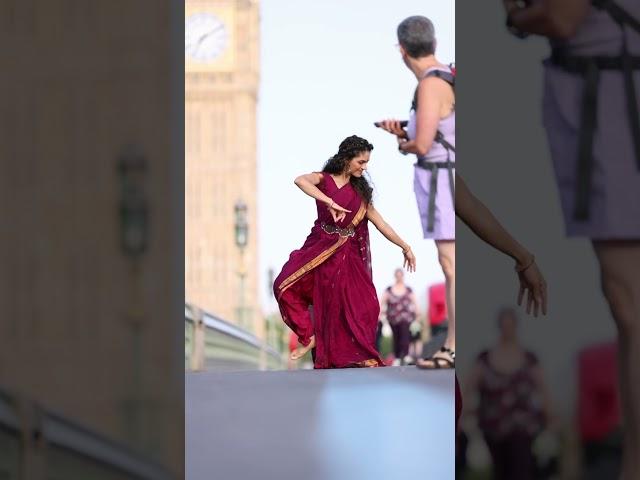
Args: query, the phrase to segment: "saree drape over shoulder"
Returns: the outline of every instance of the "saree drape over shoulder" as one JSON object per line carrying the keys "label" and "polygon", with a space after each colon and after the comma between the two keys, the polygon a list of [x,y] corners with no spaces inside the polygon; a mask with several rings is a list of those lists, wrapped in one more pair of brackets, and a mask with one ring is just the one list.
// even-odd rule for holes
{"label": "saree drape over shoulder", "polygon": [[332,177],[324,173],[318,188],[338,204],[351,211],[344,219],[336,224],[325,205],[317,201],[317,218],[303,246],[292,253],[274,283],[274,292],[284,321],[293,331],[304,346],[309,344],[311,336],[315,335],[316,343],[314,361],[314,368],[374,367],[384,365],[375,347],[375,340],[379,311],[379,304],[375,288],[372,282],[368,227],[366,216],[366,204],[350,183],[338,188]]}

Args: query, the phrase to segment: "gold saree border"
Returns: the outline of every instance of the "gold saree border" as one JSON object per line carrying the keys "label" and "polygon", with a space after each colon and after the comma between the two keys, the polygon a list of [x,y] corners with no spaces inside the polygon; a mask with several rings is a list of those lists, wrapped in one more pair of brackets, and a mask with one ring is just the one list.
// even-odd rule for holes
{"label": "gold saree border", "polygon": [[384,364],[381,364],[379,360],[375,359],[369,359],[351,364],[349,366],[353,368],[368,368],[384,366]]}
{"label": "gold saree border", "polygon": [[[282,294],[304,275],[324,262],[341,246],[347,241],[348,237],[340,237],[336,243],[326,250],[321,253],[285,279],[278,287],[278,300],[282,295]],[[351,227],[355,228],[363,219],[366,213],[366,206],[364,202],[361,202],[360,208],[347,228]]]}

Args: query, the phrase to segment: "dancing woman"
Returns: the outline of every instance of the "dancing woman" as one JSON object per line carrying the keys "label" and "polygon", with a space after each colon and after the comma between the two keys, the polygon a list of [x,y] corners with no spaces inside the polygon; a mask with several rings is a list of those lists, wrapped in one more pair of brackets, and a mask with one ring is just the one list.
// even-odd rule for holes
{"label": "dancing woman", "polygon": [[300,346],[290,355],[296,361],[315,347],[314,368],[375,367],[384,365],[375,347],[376,333],[380,306],[372,280],[368,225],[369,220],[390,241],[402,249],[405,269],[415,271],[416,259],[411,249],[384,220],[372,204],[372,189],[365,176],[373,146],[363,138],[351,135],[341,143],[337,153],[327,161],[322,171],[299,176],[294,182],[302,191],[316,200],[317,216],[310,233],[302,247],[292,253],[274,283],[274,292],[284,321],[298,337]]}

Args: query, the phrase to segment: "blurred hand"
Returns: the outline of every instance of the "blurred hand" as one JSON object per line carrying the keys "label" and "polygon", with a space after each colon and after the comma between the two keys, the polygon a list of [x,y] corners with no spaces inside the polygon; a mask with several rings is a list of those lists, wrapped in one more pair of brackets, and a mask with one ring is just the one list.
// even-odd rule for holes
{"label": "blurred hand", "polygon": [[404,259],[403,266],[407,271],[411,272],[415,272],[416,270],[416,259],[410,247],[407,250],[403,252]]}
{"label": "blurred hand", "polygon": [[521,306],[527,292],[526,307],[527,314],[533,313],[536,318],[539,312],[546,316],[547,310],[547,284],[534,259],[529,266],[518,272],[520,286],[518,296],[518,305]]}
{"label": "blurred hand", "polygon": [[511,14],[514,10],[517,10],[523,8],[523,2],[520,0],[503,0],[502,2],[506,13],[507,15]]}
{"label": "blurred hand", "polygon": [[332,216],[335,223],[342,221],[346,216],[346,214],[352,212],[349,210],[344,208],[336,203],[332,201],[330,205],[328,205],[328,209]]}
{"label": "blurred hand", "polygon": [[395,135],[399,138],[407,139],[407,133],[400,125],[400,121],[395,119],[387,119],[380,122],[380,128],[390,133]]}

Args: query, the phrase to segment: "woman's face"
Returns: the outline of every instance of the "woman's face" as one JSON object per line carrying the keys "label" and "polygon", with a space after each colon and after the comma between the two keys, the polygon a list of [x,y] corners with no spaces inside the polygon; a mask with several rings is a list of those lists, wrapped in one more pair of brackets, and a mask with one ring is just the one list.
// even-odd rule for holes
{"label": "woman's face", "polygon": [[499,321],[499,325],[501,333],[504,337],[509,338],[515,338],[517,335],[517,320],[515,316],[512,312],[504,312]]}
{"label": "woman's face", "polygon": [[401,282],[402,282],[404,277],[404,273],[401,269],[397,269],[395,272],[395,277],[396,281]]}
{"label": "woman's face", "polygon": [[361,177],[367,169],[367,167],[370,157],[370,151],[365,151],[360,153],[349,161],[347,171],[350,175],[357,177]]}

